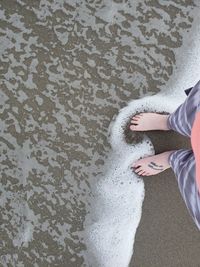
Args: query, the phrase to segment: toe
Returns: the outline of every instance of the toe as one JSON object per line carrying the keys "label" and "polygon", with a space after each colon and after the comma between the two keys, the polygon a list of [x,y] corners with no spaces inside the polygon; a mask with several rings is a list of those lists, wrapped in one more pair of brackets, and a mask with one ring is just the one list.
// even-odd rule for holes
{"label": "toe", "polygon": [[131,123],[133,123],[139,120],[139,118],[138,117],[134,117],[131,119]]}
{"label": "toe", "polygon": [[136,127],[135,125],[130,125],[130,130],[134,131],[135,130],[136,130],[135,126]]}
{"label": "toe", "polygon": [[134,115],[131,119],[132,120],[136,119],[140,119],[141,117],[141,116],[137,114],[138,115]]}
{"label": "toe", "polygon": [[136,168],[141,167],[141,163],[142,163],[140,159],[138,160],[132,164],[132,167],[136,169]]}
{"label": "toe", "polygon": [[142,175],[144,172],[144,170],[142,170],[137,173],[140,175]]}
{"label": "toe", "polygon": [[135,115],[131,118],[141,118],[142,114],[143,113],[140,113]]}
{"label": "toe", "polygon": [[139,123],[138,119],[133,119],[135,120],[131,120],[131,124],[138,124]]}
{"label": "toe", "polygon": [[135,169],[135,172],[138,173],[141,171],[142,171],[142,167],[139,167]]}

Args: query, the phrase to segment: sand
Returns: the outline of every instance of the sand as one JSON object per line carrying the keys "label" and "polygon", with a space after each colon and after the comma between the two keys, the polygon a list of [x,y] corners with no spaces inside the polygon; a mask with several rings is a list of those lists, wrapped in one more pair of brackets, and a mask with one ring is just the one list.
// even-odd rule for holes
{"label": "sand", "polygon": [[[1,32],[0,55],[1,64],[2,86],[0,93],[1,114],[0,193],[1,222],[0,235],[0,266],[30,267],[34,266],[85,267],[84,253],[88,250],[82,237],[85,232],[84,224],[90,207],[88,199],[95,192],[91,186],[99,174],[104,174],[104,169],[111,149],[108,137],[108,128],[113,117],[132,100],[154,95],[163,90],[175,99],[177,103],[184,97],[183,89],[192,86],[199,80],[200,60],[199,0],[176,0],[172,1],[112,0],[89,1],[73,0],[43,0],[39,1],[13,0],[4,0],[0,2]],[[144,178],[145,194],[141,220],[137,229],[135,242],[129,242],[129,253],[134,245],[133,259],[129,266],[140,267],[166,267],[170,266],[199,267],[199,234],[188,213],[177,186],[175,177],[171,169],[158,175]],[[173,133],[154,133],[150,136],[158,153],[170,148],[174,149],[178,143],[181,148],[186,145],[187,140]],[[118,252],[115,245],[111,246],[111,254],[117,252],[120,260],[127,250],[127,242]],[[120,221],[122,229],[119,233],[121,237],[128,226]],[[126,197],[127,208],[134,208],[134,203]],[[118,262],[108,267],[121,267]],[[106,230],[104,235],[109,239]],[[130,234],[134,235],[131,227]],[[99,267],[93,263],[92,267]]]}
{"label": "sand", "polygon": [[[196,267],[200,266],[200,238],[199,231],[189,214],[186,206],[179,191],[176,178],[171,168],[155,176],[147,177],[144,178],[145,186],[145,198],[143,204],[143,208],[141,220],[135,236],[134,256],[129,266],[132,267],[160,267],[164,266],[169,267]],[[156,131],[152,131],[147,134],[150,136],[155,148],[156,154],[171,149],[190,148],[190,140],[172,131],[168,132]]]}

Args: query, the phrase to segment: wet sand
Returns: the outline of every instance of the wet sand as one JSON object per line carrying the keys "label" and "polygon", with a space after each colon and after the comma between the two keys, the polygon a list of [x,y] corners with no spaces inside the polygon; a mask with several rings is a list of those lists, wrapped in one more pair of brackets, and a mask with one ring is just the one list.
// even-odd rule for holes
{"label": "wet sand", "polygon": [[[134,254],[129,267],[160,267],[164,266],[169,267],[196,267],[200,266],[200,238],[199,231],[189,214],[178,188],[176,178],[171,168],[155,176],[146,177],[144,178],[145,186],[145,198],[143,204],[143,208],[141,220],[135,236]],[[191,148],[189,139],[181,136],[181,135],[172,131],[168,132],[156,131],[152,131],[147,134],[151,139],[154,145],[157,154],[172,149]]]}
{"label": "wet sand", "polygon": [[[83,226],[89,206],[88,197],[92,195],[91,184],[99,173],[103,173],[105,164],[111,148],[108,139],[108,128],[113,116],[131,100],[158,93],[168,85],[171,77],[176,77],[176,84],[180,79],[173,75],[177,67],[177,55],[191,51],[197,35],[193,28],[194,20],[199,14],[197,1],[143,1],[139,0],[135,1],[84,1],[78,0],[60,1],[47,1],[4,0],[0,2],[1,32],[1,47],[0,51],[2,83],[0,94],[1,122],[1,160],[0,173],[2,177],[0,187],[1,200],[0,211],[1,217],[0,240],[0,266],[33,266],[85,267],[84,254],[87,248],[82,236],[84,230]],[[130,266],[139,267],[171,266],[196,267],[200,265],[198,257],[199,247],[199,233],[188,214],[179,192],[173,172],[169,170],[157,176],[145,178],[145,196],[140,224],[136,233],[133,258]],[[152,133],[151,138],[158,153],[179,144],[182,149],[187,141],[178,135],[173,141],[171,133],[163,133],[171,138],[162,140],[163,134]],[[184,35],[190,41],[187,48],[182,50]],[[180,77],[184,76],[181,65]]]}

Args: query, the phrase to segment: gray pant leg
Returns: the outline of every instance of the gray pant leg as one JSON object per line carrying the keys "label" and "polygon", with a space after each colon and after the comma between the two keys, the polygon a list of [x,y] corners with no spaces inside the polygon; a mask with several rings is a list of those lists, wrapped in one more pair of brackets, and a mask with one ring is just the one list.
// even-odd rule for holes
{"label": "gray pant leg", "polygon": [[179,189],[183,198],[183,199],[192,218],[199,230],[200,230],[200,194],[199,194],[196,182],[196,177],[195,179],[196,172],[195,168],[196,168],[194,155],[192,150],[186,149],[180,149],[170,154],[169,159],[169,163],[173,170],[177,179]]}
{"label": "gray pant leg", "polygon": [[183,104],[180,105],[173,113],[169,115],[167,122],[169,128],[185,136],[190,137],[191,135],[191,131],[195,117],[196,112],[198,108],[200,105],[200,80],[192,89]]}

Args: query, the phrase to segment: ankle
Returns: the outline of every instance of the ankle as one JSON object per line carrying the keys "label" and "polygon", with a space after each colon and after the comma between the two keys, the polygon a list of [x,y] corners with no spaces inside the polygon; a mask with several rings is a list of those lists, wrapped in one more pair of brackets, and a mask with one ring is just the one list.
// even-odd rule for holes
{"label": "ankle", "polygon": [[172,150],[164,152],[166,156],[167,161],[170,167],[171,167],[170,160],[170,158],[171,154],[175,152],[177,150]]}
{"label": "ankle", "polygon": [[169,115],[162,115],[162,116],[159,123],[162,129],[168,131],[166,130],[170,130],[168,126],[168,123],[167,123]]}

